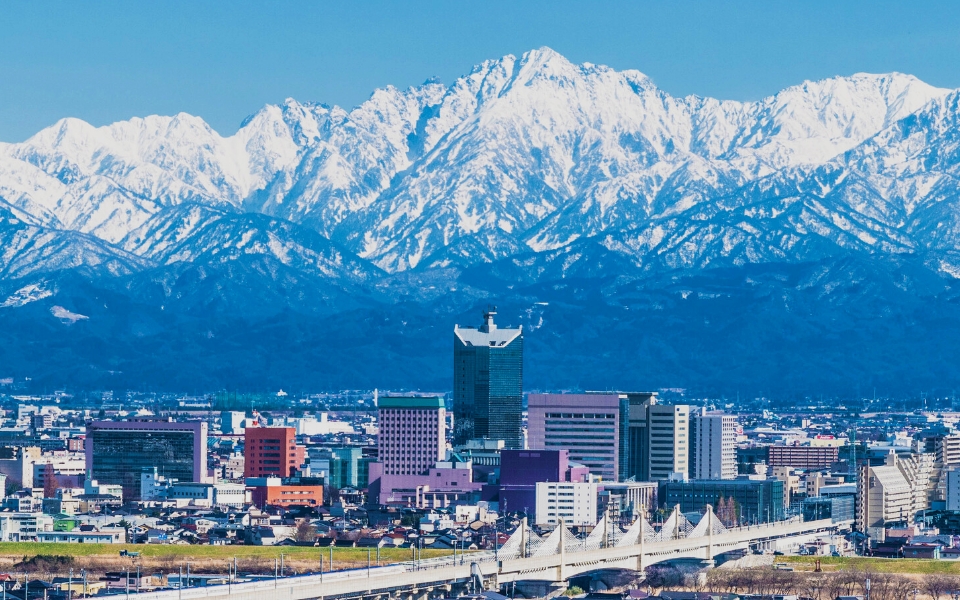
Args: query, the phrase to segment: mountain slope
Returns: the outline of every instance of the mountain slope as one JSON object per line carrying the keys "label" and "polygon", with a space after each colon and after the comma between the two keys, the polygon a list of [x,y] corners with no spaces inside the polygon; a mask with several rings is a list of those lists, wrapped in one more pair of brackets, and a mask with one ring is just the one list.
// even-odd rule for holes
{"label": "mountain slope", "polygon": [[[530,336],[529,381],[544,387],[636,387],[640,382],[726,393],[735,388],[849,386],[844,377],[900,389],[960,382],[960,350],[949,336],[960,327],[955,279],[960,277],[960,92],[935,88],[905,74],[861,74],[796,85],[755,103],[669,95],[641,72],[571,62],[547,48],[484,62],[448,86],[433,80],[409,89],[383,88],[352,110],[290,99],[252,114],[232,136],[222,136],[193,115],[149,116],[99,127],[67,118],[20,144],[0,144],[0,333],[0,366],[59,385],[63,372],[91,386],[112,382],[199,385],[294,381],[309,386],[448,386],[447,329],[492,301],[524,324]],[[898,347],[911,349],[903,364],[894,364]]]}

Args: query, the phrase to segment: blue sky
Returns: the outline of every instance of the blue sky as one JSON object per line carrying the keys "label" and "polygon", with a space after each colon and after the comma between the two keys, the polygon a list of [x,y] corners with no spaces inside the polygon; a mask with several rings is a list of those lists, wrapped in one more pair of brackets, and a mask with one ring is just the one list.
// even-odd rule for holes
{"label": "blue sky", "polygon": [[243,118],[263,105],[289,97],[351,107],[364,100],[376,87],[415,85],[434,75],[448,83],[482,60],[548,45],[575,62],[591,62],[641,70],[674,96],[692,93],[730,99],[757,99],[800,81],[859,72],[905,71],[942,87],[960,87],[960,2],[831,1],[827,2],[541,2],[532,1],[356,2],[7,2],[0,6],[0,141],[18,141],[68,115],[99,125],[139,115],[187,112],[201,116],[224,135],[234,132]]}

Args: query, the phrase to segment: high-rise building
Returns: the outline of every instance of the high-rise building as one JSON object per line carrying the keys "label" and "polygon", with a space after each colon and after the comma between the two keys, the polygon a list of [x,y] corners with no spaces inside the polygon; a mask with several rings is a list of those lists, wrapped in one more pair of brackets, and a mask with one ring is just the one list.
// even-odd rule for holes
{"label": "high-rise building", "polygon": [[615,482],[620,474],[621,403],[619,394],[592,393],[588,394],[528,394],[528,445],[530,449],[554,450],[568,449],[570,461],[582,464],[588,468],[591,474],[604,481]]}
{"label": "high-rise building", "polygon": [[136,500],[140,498],[141,473],[146,469],[156,469],[162,476],[184,482],[204,482],[207,465],[206,454],[207,423],[202,422],[190,422],[182,423],[152,419],[136,419],[127,421],[96,421],[88,424],[86,434],[86,466],[89,478],[104,484],[122,485],[124,499]]}
{"label": "high-rise building", "polygon": [[626,395],[627,432],[628,436],[626,447],[627,464],[624,471],[627,476],[638,481],[662,480],[687,477],[689,473],[690,447],[690,407],[686,405],[659,405],[655,393],[635,393]]}
{"label": "high-rise building", "polygon": [[504,441],[507,448],[523,448],[521,421],[522,401],[523,341],[522,328],[498,328],[494,321],[495,308],[484,312],[484,324],[478,328],[454,326],[454,411],[456,419],[455,441],[460,444],[471,438],[486,438]]}
{"label": "high-rise building", "polygon": [[380,397],[379,402],[379,461],[369,465],[369,487],[371,497],[377,497],[381,504],[434,508],[464,501],[468,498],[478,499],[481,484],[472,482],[472,463],[453,452],[446,456],[446,427],[444,399],[436,397]]}
{"label": "high-rise building", "polygon": [[657,395],[654,391],[647,393],[631,393],[625,394],[626,398],[620,401],[625,404],[622,410],[622,429],[621,446],[623,450],[621,454],[621,480],[632,479],[636,481],[648,481],[650,477],[647,456],[649,449],[648,407],[656,403]]}
{"label": "high-rise building", "polygon": [[879,541],[884,541],[886,526],[895,523],[912,523],[916,514],[930,508],[932,501],[937,500],[937,484],[940,479],[941,467],[933,453],[915,453],[900,458],[892,450],[886,457],[884,465],[880,466],[861,465],[858,480],[856,515],[857,530],[866,534]]}
{"label": "high-rise building", "polygon": [[649,449],[647,455],[649,478],[653,480],[664,480],[678,476],[684,476],[688,473],[689,449],[689,423],[690,407],[685,405],[649,405],[648,410]]}
{"label": "high-rise building", "polygon": [[293,427],[247,427],[244,432],[244,478],[275,477],[292,477],[305,461],[305,449],[296,444],[296,433]]}
{"label": "high-rise building", "polygon": [[387,475],[423,475],[438,462],[445,458],[445,410],[443,398],[435,397],[381,397],[379,401],[379,460],[383,467],[383,473]]}
{"label": "high-rise building", "polygon": [[705,413],[694,414],[691,419],[692,433],[690,443],[691,451],[690,474],[692,479],[735,479],[737,475],[736,444],[737,434],[737,420],[735,416],[721,413]]}

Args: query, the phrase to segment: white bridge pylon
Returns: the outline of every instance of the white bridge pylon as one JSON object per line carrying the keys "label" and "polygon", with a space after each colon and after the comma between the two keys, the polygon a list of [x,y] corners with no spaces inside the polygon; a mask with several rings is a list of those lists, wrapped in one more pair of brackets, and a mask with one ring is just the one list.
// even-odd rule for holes
{"label": "white bridge pylon", "polygon": [[574,552],[614,547],[624,547],[650,542],[697,538],[724,534],[729,531],[717,518],[710,504],[697,525],[693,525],[681,512],[678,504],[660,527],[656,528],[643,517],[638,518],[625,532],[619,532],[619,525],[611,523],[606,513],[585,539],[580,539],[569,531],[562,520],[551,533],[542,538],[529,529],[526,518],[499,550],[498,555],[502,559],[552,556],[566,552]]}

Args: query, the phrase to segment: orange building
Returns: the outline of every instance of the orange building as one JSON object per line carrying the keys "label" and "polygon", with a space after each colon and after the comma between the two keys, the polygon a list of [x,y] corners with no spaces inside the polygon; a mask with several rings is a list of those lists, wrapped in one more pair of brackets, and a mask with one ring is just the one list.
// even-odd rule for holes
{"label": "orange building", "polygon": [[305,457],[305,448],[296,444],[296,433],[293,427],[249,427],[245,429],[244,466],[244,478],[267,477],[290,477],[303,464]]}
{"label": "orange building", "polygon": [[255,506],[262,507],[270,505],[275,506],[321,506],[323,502],[323,487],[318,485],[266,485],[251,488],[251,500]]}

